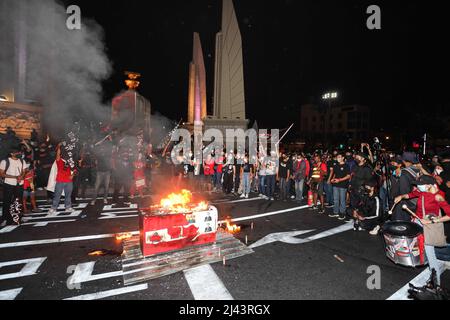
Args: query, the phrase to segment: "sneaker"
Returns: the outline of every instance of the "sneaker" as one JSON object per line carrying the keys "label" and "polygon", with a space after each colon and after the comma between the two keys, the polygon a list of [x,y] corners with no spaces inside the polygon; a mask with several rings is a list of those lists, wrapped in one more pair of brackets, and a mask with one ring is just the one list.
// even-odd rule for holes
{"label": "sneaker", "polygon": [[248,199],[249,197],[248,193],[246,196],[245,194],[245,199]]}
{"label": "sneaker", "polygon": [[290,199],[295,199],[296,197],[295,196],[291,196]]}
{"label": "sneaker", "polygon": [[53,214],[57,213],[57,210],[53,208],[50,208],[48,212],[49,214]]}
{"label": "sneaker", "polygon": [[34,210],[33,208],[32,213],[42,213],[43,211],[41,209],[37,208],[35,209]]}
{"label": "sneaker", "polygon": [[318,207],[314,205],[310,207],[309,206],[309,210],[318,210]]}
{"label": "sneaker", "polygon": [[329,204],[325,206],[327,207],[325,208],[332,208],[335,206],[331,204]]}
{"label": "sneaker", "polygon": [[320,214],[324,214],[325,212],[326,211],[322,208],[317,212]]}
{"label": "sneaker", "polygon": [[258,196],[262,198],[264,197],[263,194],[260,193]]}
{"label": "sneaker", "polygon": [[332,218],[336,218],[339,217],[339,214],[332,213],[328,215],[328,216]]}
{"label": "sneaker", "polygon": [[373,230],[368,233],[372,235],[377,235],[380,229],[380,226],[377,225]]}
{"label": "sneaker", "polygon": [[274,201],[275,200],[272,196],[270,199],[270,201]]}
{"label": "sneaker", "polygon": [[353,227],[353,230],[356,231],[362,231],[363,230],[360,226],[355,224]]}
{"label": "sneaker", "polygon": [[247,195],[243,194],[239,197],[242,198],[246,198],[246,196]]}
{"label": "sneaker", "polygon": [[345,216],[339,216],[338,220],[342,220],[340,221],[345,220]]}
{"label": "sneaker", "polygon": [[71,213],[75,211],[75,209],[71,207],[70,208],[66,208],[65,211],[66,212]]}
{"label": "sneaker", "polygon": [[104,204],[108,204],[108,200],[106,199],[103,200]]}

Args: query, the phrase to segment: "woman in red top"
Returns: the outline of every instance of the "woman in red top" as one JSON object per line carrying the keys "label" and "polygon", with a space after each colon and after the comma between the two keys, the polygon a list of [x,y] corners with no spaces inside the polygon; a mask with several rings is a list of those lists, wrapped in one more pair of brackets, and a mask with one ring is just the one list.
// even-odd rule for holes
{"label": "woman in red top", "polygon": [[62,193],[64,191],[65,202],[65,206],[66,212],[72,212],[74,211],[72,207],[71,196],[73,189],[73,180],[74,172],[72,172],[70,168],[61,158],[61,149],[59,144],[57,150],[56,161],[57,167],[57,171],[55,191],[54,195],[52,208],[49,211],[50,214],[58,212],[57,211]]}
{"label": "woman in red top", "polygon": [[140,197],[142,198],[144,194],[143,195],[144,188],[146,184],[145,173],[145,163],[143,160],[143,155],[140,153],[137,160],[133,163],[134,169],[133,174],[134,178],[134,182],[131,184],[130,193],[130,198],[133,199],[136,191],[137,190]]}
{"label": "woman in red top", "polygon": [[[395,200],[396,204],[405,199],[419,198],[418,199],[416,211],[416,216],[420,219],[414,219],[414,221],[420,225],[425,225],[429,224],[442,223],[450,221],[450,205],[445,201],[443,193],[439,190],[435,179],[431,176],[426,175],[421,177],[419,181],[415,182],[417,189],[413,190],[411,193],[399,196]],[[430,269],[435,269],[437,274],[437,281],[440,285],[440,276],[444,269],[444,263],[436,258],[435,247],[429,245],[423,244],[425,240],[423,236],[419,236],[419,245],[424,246]],[[446,215],[442,217],[439,217],[441,208]]]}

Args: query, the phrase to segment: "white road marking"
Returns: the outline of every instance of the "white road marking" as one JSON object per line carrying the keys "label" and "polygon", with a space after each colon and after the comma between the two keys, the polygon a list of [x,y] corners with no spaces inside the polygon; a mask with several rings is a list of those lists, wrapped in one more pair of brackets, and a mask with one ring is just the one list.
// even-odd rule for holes
{"label": "white road marking", "polygon": [[112,205],[106,205],[103,207],[103,211],[113,211],[117,210],[117,211],[129,209],[138,209],[138,205],[136,204],[132,204],[127,207],[117,207],[113,208]]}
{"label": "white road marking", "polygon": [[255,198],[243,199],[227,201],[225,200],[226,201],[211,202],[212,205],[217,204],[234,203],[246,202],[260,200],[264,200],[264,199],[257,197]]}
{"label": "white road marking", "polygon": [[92,275],[95,265],[95,260],[90,262],[77,264],[74,272],[69,278],[67,283],[72,285],[79,284],[86,282],[94,281],[113,277],[122,276],[123,272],[121,271],[111,272],[94,275]]}
{"label": "white road marking", "polygon": [[46,257],[39,257],[41,258],[37,258],[20,260],[4,262],[0,263],[0,269],[3,267],[7,266],[11,266],[24,264],[24,267],[18,272],[5,274],[1,274],[0,276],[0,280],[2,280],[23,277],[28,276],[36,274],[37,271],[46,259]]}
{"label": "white road marking", "polygon": [[140,285],[139,285],[110,290],[106,291],[98,292],[91,294],[87,294],[73,297],[65,299],[63,300],[94,300],[115,296],[130,293],[145,290],[149,289],[148,288],[148,284],[142,284]]}
{"label": "white road marking", "polygon": [[326,237],[327,237],[353,229],[353,223],[350,222],[329,230],[320,233],[303,239],[297,238],[294,237],[303,233],[312,232],[314,230],[300,231],[278,233],[270,234],[248,247],[252,248],[258,247],[272,242],[279,241],[292,244],[302,244],[306,243]]}
{"label": "white road marking", "polygon": [[210,264],[197,267],[189,269],[184,271],[184,274],[195,300],[234,300],[233,298],[222,282],[214,271]]}
{"label": "white road marking", "polygon": [[[116,234],[103,234],[99,235],[95,235],[75,237],[63,238],[49,239],[29,241],[18,242],[6,243],[0,243],[0,249],[5,248],[17,247],[26,246],[46,244],[61,243],[78,241],[93,240],[98,239],[111,238],[116,236]],[[129,232],[133,235],[139,235],[139,231]]]}
{"label": "white road marking", "polygon": [[59,223],[74,222],[79,221],[77,220],[70,219],[68,220],[62,220],[48,221],[34,222],[30,222],[24,223],[20,226],[27,226],[42,227],[46,226],[49,224]]}
{"label": "white road marking", "polygon": [[[238,218],[234,218],[230,221],[234,222],[237,222],[255,219],[268,216],[275,215],[283,213],[295,211],[300,210],[307,208],[309,208],[310,207],[306,205],[304,206],[296,207],[283,210],[275,211],[261,214],[249,216]],[[225,221],[219,221],[219,224],[227,222]]]}
{"label": "white road marking", "polygon": [[33,216],[29,217],[27,216],[23,218],[23,222],[24,221],[28,222],[29,221],[46,219],[63,218],[68,218],[79,217],[82,212],[81,210],[76,210],[71,213],[64,214],[67,212],[61,211],[63,212],[58,212],[50,214],[41,213],[38,215],[43,215],[40,217],[35,217]]}
{"label": "white road marking", "polygon": [[9,290],[1,291],[0,292],[0,301],[11,300],[15,300],[15,298],[19,295],[23,288],[18,288]]}
{"label": "white road marking", "polygon": [[137,217],[140,215],[124,215],[122,216],[106,216],[98,218],[98,220],[102,220],[115,219],[128,218]]}
{"label": "white road marking", "polygon": [[284,232],[278,233],[273,233],[268,235],[249,246],[249,248],[254,248],[275,242],[282,242],[292,244],[296,244],[303,243],[303,239],[296,238],[296,236],[309,233],[315,231],[313,230],[303,230],[301,231]]}
{"label": "white road marking", "polygon": [[17,225],[10,225],[12,226],[7,226],[1,229],[0,230],[0,234],[3,233],[8,233],[14,230],[20,226]]}
{"label": "white road marking", "polygon": [[411,300],[408,297],[409,283],[413,283],[412,284],[417,287],[421,287],[424,286],[431,275],[431,271],[427,267],[426,269],[413,279],[388,298],[387,300]]}

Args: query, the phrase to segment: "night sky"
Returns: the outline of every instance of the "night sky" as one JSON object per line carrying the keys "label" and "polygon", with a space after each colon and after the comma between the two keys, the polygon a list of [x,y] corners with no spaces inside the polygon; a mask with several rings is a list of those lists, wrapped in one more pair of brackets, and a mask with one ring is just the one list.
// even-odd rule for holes
{"label": "night sky", "polygon": [[[344,0],[338,1],[300,0],[234,0],[243,40],[247,118],[258,121],[260,128],[283,128],[299,120],[300,105],[310,102],[320,102],[321,94],[330,89],[340,91],[339,104],[362,104],[372,107],[372,129],[409,130],[411,134],[417,134],[432,127],[440,130],[429,118],[449,113],[447,74],[449,54],[447,47],[448,29],[444,1],[368,1]],[[186,119],[189,63],[192,58],[192,32],[200,32],[207,71],[208,91],[208,110],[212,112],[215,33],[220,29],[221,1],[215,0],[145,1],[139,0],[116,1],[98,0],[78,0],[65,2],[80,5],[83,16],[94,19],[104,28],[107,53],[113,63],[114,73],[104,84],[105,102],[123,89],[124,70],[140,71],[143,76],[139,91],[152,102],[153,112],[158,112],[174,120]],[[366,25],[366,8],[372,4],[380,5],[382,14],[382,30],[367,30]]]}

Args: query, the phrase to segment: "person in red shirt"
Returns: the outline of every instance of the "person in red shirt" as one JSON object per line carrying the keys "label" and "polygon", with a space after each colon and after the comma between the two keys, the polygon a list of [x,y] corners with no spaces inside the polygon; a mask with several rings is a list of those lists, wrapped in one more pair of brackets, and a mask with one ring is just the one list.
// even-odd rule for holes
{"label": "person in red shirt", "polygon": [[32,212],[35,213],[39,213],[43,211],[39,209],[38,208],[36,204],[35,193],[35,184],[34,182],[35,172],[34,168],[31,168],[30,170],[26,172],[24,179],[23,190],[24,188],[23,199],[23,206],[24,214],[25,214],[29,213],[27,205],[27,201],[29,197],[30,198],[32,207]]}
{"label": "person in red shirt", "polygon": [[321,207],[318,213],[325,214],[324,203],[324,179],[327,173],[327,167],[325,163],[323,163],[319,154],[314,154],[314,163],[312,169],[311,175],[308,184],[313,194],[313,206],[309,209],[314,210],[318,210],[317,201],[319,196],[321,203]]}
{"label": "person in red shirt", "polygon": [[74,210],[72,207],[71,196],[73,189],[73,179],[75,172],[62,160],[61,155],[61,149],[58,145],[56,159],[57,170],[55,191],[53,201],[52,207],[49,211],[50,214],[58,212],[57,211],[62,193],[64,190],[65,208],[65,212],[73,212]]}
{"label": "person in red shirt", "polygon": [[[396,205],[403,200],[417,198],[418,200],[416,210],[416,216],[420,219],[414,219],[414,222],[423,225],[438,223],[442,223],[450,221],[450,205],[444,200],[444,193],[439,190],[436,181],[432,176],[424,175],[419,180],[412,183],[418,187],[411,192],[411,193],[399,196],[395,200]],[[424,247],[430,269],[435,269],[436,271],[438,284],[440,284],[440,276],[444,269],[443,262],[438,260],[435,253],[435,248],[436,247],[424,244],[425,240],[423,236],[419,236],[419,245]],[[440,217],[440,209],[445,213],[445,216]]]}
{"label": "person in red shirt", "polygon": [[134,181],[131,185],[130,190],[130,198],[133,199],[136,192],[137,190],[139,195],[142,199],[145,185],[146,185],[145,172],[145,161],[144,163],[142,154],[139,154],[138,159],[133,163],[134,169],[133,173]]}

